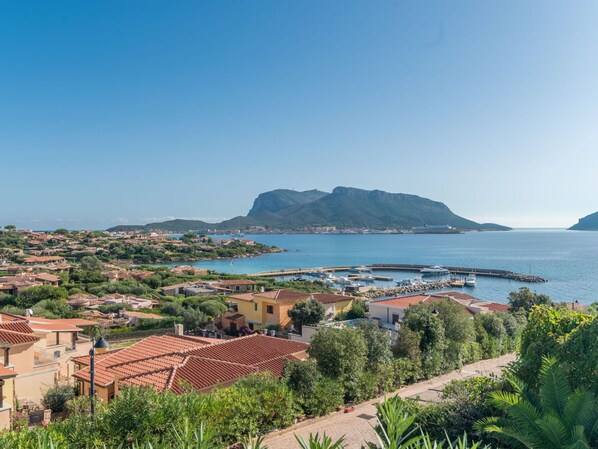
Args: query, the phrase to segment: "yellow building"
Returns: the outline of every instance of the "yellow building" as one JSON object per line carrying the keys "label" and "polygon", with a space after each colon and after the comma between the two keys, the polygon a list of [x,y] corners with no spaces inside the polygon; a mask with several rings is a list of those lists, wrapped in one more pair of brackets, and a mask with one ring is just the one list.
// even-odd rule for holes
{"label": "yellow building", "polygon": [[230,301],[236,304],[238,313],[243,314],[250,328],[255,329],[263,328],[269,325],[276,325],[283,329],[291,326],[291,320],[288,315],[288,311],[298,302],[314,299],[324,305],[326,319],[332,319],[340,313],[351,308],[353,297],[342,295],[318,293],[312,294],[281,289],[273,291],[233,295],[229,296]]}

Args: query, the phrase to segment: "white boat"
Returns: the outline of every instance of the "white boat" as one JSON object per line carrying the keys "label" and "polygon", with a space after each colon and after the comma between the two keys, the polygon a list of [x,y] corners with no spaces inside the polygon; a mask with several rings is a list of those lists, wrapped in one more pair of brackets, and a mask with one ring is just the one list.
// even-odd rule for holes
{"label": "white boat", "polygon": [[466,278],[465,281],[465,285],[469,287],[474,287],[477,285],[477,281],[476,276],[474,273],[470,273]]}
{"label": "white boat", "polygon": [[315,277],[324,277],[325,273],[322,268],[318,268],[305,272],[305,275]]}
{"label": "white boat", "polygon": [[335,281],[333,279],[327,278],[323,281],[325,285],[329,286],[333,286],[335,285]]}
{"label": "white boat", "polygon": [[357,267],[352,267],[351,269],[347,270],[352,273],[368,273],[372,270],[364,266],[355,266]]}
{"label": "white boat", "polygon": [[336,279],[336,283],[340,285],[349,285],[353,282],[346,277],[340,277]]}
{"label": "white boat", "polygon": [[396,284],[398,286],[420,286],[426,283],[425,282],[424,280],[418,277],[417,278],[409,279],[405,279],[397,281]]}
{"label": "white boat", "polygon": [[439,276],[446,275],[450,274],[449,270],[439,265],[435,265],[435,266],[424,268],[420,270],[421,275],[435,276]]}
{"label": "white boat", "polygon": [[356,278],[360,281],[371,283],[370,282],[375,282],[375,277],[371,275],[363,275]]}

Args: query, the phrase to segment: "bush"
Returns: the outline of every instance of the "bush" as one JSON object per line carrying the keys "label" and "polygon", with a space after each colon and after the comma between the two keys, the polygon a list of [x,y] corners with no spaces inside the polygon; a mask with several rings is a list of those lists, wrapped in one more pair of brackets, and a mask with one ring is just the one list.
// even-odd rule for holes
{"label": "bush", "polygon": [[203,302],[198,305],[198,309],[210,317],[214,318],[220,315],[227,310],[227,306],[220,300],[208,300]]}
{"label": "bush", "polygon": [[306,414],[316,416],[322,416],[331,413],[344,404],[344,389],[342,384],[336,381],[322,378],[317,383],[314,390],[314,394],[307,398],[304,403],[303,407]]}
{"label": "bush", "polygon": [[43,395],[42,402],[45,408],[50,409],[54,412],[60,412],[66,409],[67,402],[75,397],[75,390],[71,385],[65,384],[59,384],[49,388]]}

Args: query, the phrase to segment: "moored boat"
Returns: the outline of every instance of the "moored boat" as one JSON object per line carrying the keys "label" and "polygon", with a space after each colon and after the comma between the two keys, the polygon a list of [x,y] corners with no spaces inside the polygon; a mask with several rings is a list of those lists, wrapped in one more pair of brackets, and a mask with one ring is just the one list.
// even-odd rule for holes
{"label": "moored boat", "polygon": [[449,270],[439,265],[434,265],[436,266],[427,267],[420,270],[421,275],[434,276],[438,276],[447,275],[449,274]]}

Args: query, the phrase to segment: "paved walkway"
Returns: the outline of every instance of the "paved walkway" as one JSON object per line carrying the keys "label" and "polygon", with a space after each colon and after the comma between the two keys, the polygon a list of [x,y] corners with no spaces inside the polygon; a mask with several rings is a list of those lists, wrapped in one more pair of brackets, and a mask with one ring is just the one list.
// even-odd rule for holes
{"label": "paved walkway", "polygon": [[[376,424],[376,403],[380,402],[383,398],[377,398],[354,407],[355,411],[351,413],[337,412],[327,416],[306,421],[284,430],[270,434],[266,439],[266,443],[270,449],[293,449],[298,448],[294,435],[296,434],[302,437],[307,441],[309,434],[325,433],[335,439],[345,435],[346,449],[360,449],[365,441],[378,442],[372,426]],[[404,398],[414,398],[418,396],[424,401],[432,402],[438,398],[438,394],[446,384],[453,380],[492,374],[500,374],[504,366],[515,359],[514,353],[494,359],[486,360],[467,365],[459,370],[405,387],[386,396],[393,396],[398,395]]]}

